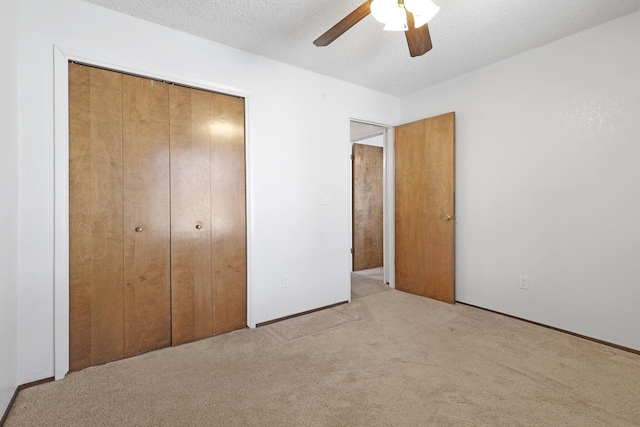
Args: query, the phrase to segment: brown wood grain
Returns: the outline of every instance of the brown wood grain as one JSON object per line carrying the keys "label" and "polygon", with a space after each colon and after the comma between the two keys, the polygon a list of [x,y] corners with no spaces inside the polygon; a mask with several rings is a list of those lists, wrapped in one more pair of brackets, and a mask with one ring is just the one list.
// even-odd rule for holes
{"label": "brown wood grain", "polygon": [[370,5],[371,1],[367,0],[357,8],[336,24],[324,33],[313,42],[315,46],[326,46],[330,44],[356,24],[370,14]]}
{"label": "brown wood grain", "polygon": [[212,266],[214,311],[214,333],[218,334],[241,328],[246,327],[247,300],[246,285],[247,266],[246,259],[245,144],[244,99],[220,94],[211,94],[212,115],[211,120],[211,191],[212,213]]}
{"label": "brown wood grain", "polygon": [[428,24],[425,24],[419,28],[415,28],[413,14],[407,11],[407,21],[409,29],[405,31],[405,35],[411,57],[415,57],[423,55],[432,49],[432,42]]}
{"label": "brown wood grain", "polygon": [[395,158],[396,182],[395,187],[396,221],[396,289],[451,303],[455,302],[455,221],[442,219],[447,215],[454,217],[455,177],[455,113],[450,113],[400,126],[395,129]]}
{"label": "brown wood grain", "polygon": [[172,344],[176,345],[208,337],[213,335],[213,306],[211,240],[211,165],[210,132],[211,94],[200,90],[177,86],[172,86],[170,91],[171,103],[171,263],[172,301]]}
{"label": "brown wood grain", "polygon": [[[125,295],[124,301],[125,357],[171,345],[170,272],[170,192],[169,147],[169,84],[123,74],[123,100],[124,118],[123,125],[124,229],[124,261]],[[142,232],[136,232],[136,227],[141,227]]]}
{"label": "brown wood grain", "polygon": [[70,305],[70,344],[71,368],[75,370],[167,346],[184,343],[246,326],[246,251],[244,99],[171,85],[156,81],[78,65],[70,65],[70,76]]}
{"label": "brown wood grain", "polygon": [[353,261],[353,270],[356,271],[383,266],[383,148],[379,147],[360,144],[353,144],[353,151],[353,246],[354,250]]}
{"label": "brown wood grain", "polygon": [[69,64],[69,165],[70,289],[70,337],[70,370],[76,370],[114,360],[123,357],[123,288],[122,171],[122,117],[121,76],[116,73],[77,64]]}

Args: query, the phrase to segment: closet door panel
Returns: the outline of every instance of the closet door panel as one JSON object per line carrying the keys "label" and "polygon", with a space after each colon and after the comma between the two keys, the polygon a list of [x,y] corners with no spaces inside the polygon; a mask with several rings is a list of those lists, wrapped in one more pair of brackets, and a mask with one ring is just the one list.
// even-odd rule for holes
{"label": "closet door panel", "polygon": [[211,94],[212,104],[211,131],[211,191],[212,213],[212,245],[214,324],[214,333],[218,334],[241,328],[246,326],[246,259],[245,144],[244,99],[218,94]]}
{"label": "closet door panel", "polygon": [[178,86],[171,86],[171,252],[172,302],[172,344],[176,345],[212,336],[213,332],[213,299],[211,281],[211,240],[210,165],[210,93],[202,91]]}
{"label": "closet door panel", "polygon": [[124,211],[124,274],[125,280],[124,301],[125,357],[171,345],[170,282],[170,189],[169,166],[169,85],[143,78],[123,75],[123,106],[124,112],[123,135]]}
{"label": "closet door panel", "polygon": [[122,170],[122,117],[121,76],[117,73],[76,64],[69,64],[69,150],[70,280],[70,369],[75,370],[111,361],[123,357],[123,293]]}

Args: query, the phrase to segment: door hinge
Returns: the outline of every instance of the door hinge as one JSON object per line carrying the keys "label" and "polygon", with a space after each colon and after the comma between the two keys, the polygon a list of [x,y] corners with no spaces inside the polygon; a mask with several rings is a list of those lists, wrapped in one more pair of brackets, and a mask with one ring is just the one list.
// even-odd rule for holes
{"label": "door hinge", "polygon": [[354,254],[355,252],[354,248],[351,248],[350,250],[351,254]]}
{"label": "door hinge", "polygon": [[354,155],[352,154],[351,153],[350,158],[353,162],[354,158]]}

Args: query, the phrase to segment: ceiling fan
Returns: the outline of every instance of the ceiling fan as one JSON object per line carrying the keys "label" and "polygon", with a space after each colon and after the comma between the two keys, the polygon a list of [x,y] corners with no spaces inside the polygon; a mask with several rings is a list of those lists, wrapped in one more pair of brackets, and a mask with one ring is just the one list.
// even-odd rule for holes
{"label": "ceiling fan", "polygon": [[385,24],[384,29],[388,31],[405,31],[405,34],[411,57],[421,56],[433,48],[427,22],[438,12],[439,7],[429,0],[367,0],[361,5],[314,41],[314,46],[327,46],[364,18],[371,13],[377,21]]}

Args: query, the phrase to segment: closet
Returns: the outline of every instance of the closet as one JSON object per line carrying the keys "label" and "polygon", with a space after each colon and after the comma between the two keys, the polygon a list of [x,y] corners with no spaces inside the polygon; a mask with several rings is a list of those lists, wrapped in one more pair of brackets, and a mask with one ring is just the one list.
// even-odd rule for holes
{"label": "closet", "polygon": [[70,348],[70,370],[76,370],[164,347],[193,341],[246,326],[246,249],[244,99],[176,85],[79,64],[69,64]]}

